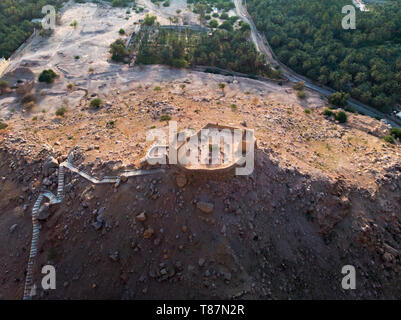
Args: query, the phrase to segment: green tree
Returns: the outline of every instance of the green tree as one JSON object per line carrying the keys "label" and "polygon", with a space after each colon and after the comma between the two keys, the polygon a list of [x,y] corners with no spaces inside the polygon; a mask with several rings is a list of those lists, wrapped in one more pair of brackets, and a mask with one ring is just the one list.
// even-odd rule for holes
{"label": "green tree", "polygon": [[335,115],[335,119],[341,123],[345,123],[347,120],[347,114],[343,111],[338,111]]}
{"label": "green tree", "polygon": [[218,23],[217,20],[213,19],[209,22],[209,27],[213,28],[217,28],[218,27]]}
{"label": "green tree", "polygon": [[100,107],[103,103],[102,99],[98,98],[95,98],[91,100],[90,105],[92,109],[96,109],[100,108]]}
{"label": "green tree", "polygon": [[341,92],[337,92],[332,94],[328,97],[328,99],[329,103],[335,106],[339,107],[343,107],[347,105],[347,102],[349,98],[349,94],[347,93]]}
{"label": "green tree", "polygon": [[144,19],[143,23],[141,23],[145,26],[153,26],[155,23],[157,19],[157,17],[152,15],[147,14]]}
{"label": "green tree", "polygon": [[122,62],[129,54],[128,50],[126,49],[124,41],[122,39],[118,39],[110,45],[110,52],[112,55],[112,60],[116,61],[117,62]]}
{"label": "green tree", "polygon": [[54,82],[54,80],[57,76],[57,74],[51,69],[46,69],[48,70],[43,70],[40,74],[38,79],[40,83],[41,82],[45,82],[49,84]]}

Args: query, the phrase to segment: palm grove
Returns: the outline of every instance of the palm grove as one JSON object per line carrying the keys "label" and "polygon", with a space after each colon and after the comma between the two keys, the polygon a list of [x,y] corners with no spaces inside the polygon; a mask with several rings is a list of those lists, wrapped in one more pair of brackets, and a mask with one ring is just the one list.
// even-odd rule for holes
{"label": "palm grove", "polygon": [[306,1],[294,0],[247,0],[248,10],[252,16],[258,29],[263,32],[280,60],[296,71],[322,84],[330,86],[339,91],[348,92],[351,96],[384,112],[390,112],[401,100],[401,0],[389,0],[383,4],[374,5],[369,12],[363,12],[357,11],[355,30],[342,30],[341,21],[345,15],[341,13],[342,6],[351,4],[349,0],[310,0]]}
{"label": "palm grove", "polygon": [[146,39],[140,49],[137,58],[137,63],[148,64],[165,64],[180,68],[192,65],[198,65],[218,67],[249,74],[278,78],[279,76],[266,62],[266,58],[258,52],[249,40],[249,31],[240,29],[235,31],[222,30],[213,32],[213,34],[189,32],[189,36],[184,35],[179,33],[165,30],[158,30],[156,36],[151,39]]}

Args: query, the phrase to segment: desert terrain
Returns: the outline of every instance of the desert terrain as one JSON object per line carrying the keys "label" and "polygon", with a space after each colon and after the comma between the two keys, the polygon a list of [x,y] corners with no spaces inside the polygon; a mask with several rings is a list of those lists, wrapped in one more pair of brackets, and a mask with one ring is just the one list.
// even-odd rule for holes
{"label": "desert terrain", "polygon": [[[142,160],[152,143],[145,140],[148,131],[157,128],[168,132],[168,123],[163,116],[178,123],[179,129],[200,129],[209,123],[254,129],[256,141],[254,172],[248,176],[236,176],[232,173],[197,174],[180,170],[174,165],[161,165],[164,171],[151,175],[131,177],[114,184],[95,185],[77,174],[65,170],[63,202],[53,205],[44,201],[39,211],[40,234],[33,278],[38,287],[35,299],[400,299],[401,285],[401,145],[384,142],[389,127],[377,119],[348,112],[348,122],[342,123],[322,115],[328,101],[308,89],[306,99],[300,99],[292,84],[253,80],[161,66],[130,66],[110,62],[109,45],[117,38],[119,29],[134,30],[134,23],[150,12],[156,14],[161,23],[168,24],[168,17],[179,5],[157,9],[145,0],[146,9],[139,15],[132,11],[126,20],[126,10],[93,4],[70,4],[64,9],[59,26],[49,38],[36,37],[20,52],[3,78],[12,83],[30,83],[29,89],[36,98],[36,104],[27,111],[21,102],[22,95],[15,88],[0,96],[0,121],[8,126],[0,130],[0,299],[22,299],[32,234],[32,210],[37,198],[44,190],[57,191],[59,166],[73,149],[74,166],[94,177],[123,176],[124,170],[141,169]],[[54,265],[57,271],[57,289],[47,291],[40,289],[41,267],[47,264]],[[341,267],[352,264],[357,269],[357,290],[342,290]],[[59,75],[52,85],[37,82],[40,72],[50,67]],[[94,110],[89,103],[98,96],[104,103]],[[55,115],[60,106],[65,108],[63,115]],[[76,29],[69,26],[73,20],[79,21]]]}

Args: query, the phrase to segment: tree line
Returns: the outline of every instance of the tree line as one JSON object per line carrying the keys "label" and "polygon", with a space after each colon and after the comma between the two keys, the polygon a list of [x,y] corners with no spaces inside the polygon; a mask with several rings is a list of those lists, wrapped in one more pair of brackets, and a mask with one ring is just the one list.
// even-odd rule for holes
{"label": "tree line", "polygon": [[59,8],[64,1],[65,0],[26,0],[22,1],[16,0],[0,0],[0,58],[3,57],[7,58],[33,33],[34,26],[31,20],[36,18],[40,18],[44,16],[41,12],[43,6],[48,5],[52,5]]}
{"label": "tree line", "polygon": [[199,65],[212,66],[248,74],[278,78],[279,74],[275,71],[271,69],[270,65],[266,63],[266,58],[256,50],[252,42],[249,41],[250,31],[246,28],[235,30],[214,30],[213,33],[200,33],[188,30],[184,33],[170,30],[160,29],[153,33],[148,33],[144,37],[137,56],[136,61],[139,64],[164,64],[179,68],[195,65]]}

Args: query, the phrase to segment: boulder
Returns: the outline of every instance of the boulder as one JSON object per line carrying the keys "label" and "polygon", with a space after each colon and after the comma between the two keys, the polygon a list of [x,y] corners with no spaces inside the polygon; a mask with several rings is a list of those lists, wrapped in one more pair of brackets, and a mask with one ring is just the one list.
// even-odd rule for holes
{"label": "boulder", "polygon": [[96,221],[92,223],[92,225],[95,229],[96,230],[100,230],[102,228],[103,224],[102,222]]}
{"label": "boulder", "polygon": [[205,263],[206,262],[204,258],[200,258],[198,261],[198,263],[199,267],[203,267]]}
{"label": "boulder", "polygon": [[145,212],[143,212],[141,213],[136,216],[136,220],[140,222],[144,222],[146,220],[146,216]]}
{"label": "boulder", "polygon": [[149,239],[153,236],[154,232],[154,230],[153,229],[149,227],[150,228],[146,229],[143,235],[143,236],[145,239]]}
{"label": "boulder", "polygon": [[198,202],[197,203],[197,208],[203,212],[208,214],[212,213],[214,208],[214,204],[206,202],[200,201]]}
{"label": "boulder", "polygon": [[58,161],[53,157],[49,157],[45,162],[43,166],[43,173],[46,177],[53,173],[59,166]]}
{"label": "boulder", "polygon": [[45,203],[39,208],[38,215],[38,220],[43,221],[47,219],[51,214],[50,209],[50,203]]}
{"label": "boulder", "polygon": [[178,175],[176,178],[176,182],[178,187],[181,188],[182,188],[187,184],[187,180],[185,176],[183,175]]}
{"label": "boulder", "polygon": [[18,225],[17,224],[13,224],[10,228],[9,231],[10,229],[10,233],[13,233],[17,227]]}

